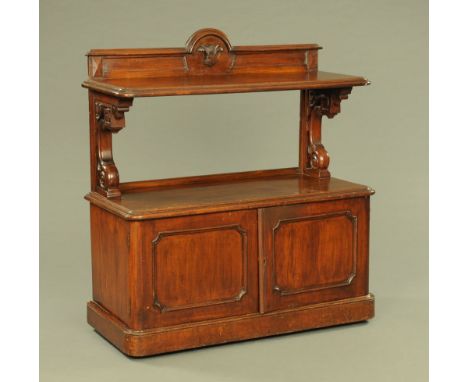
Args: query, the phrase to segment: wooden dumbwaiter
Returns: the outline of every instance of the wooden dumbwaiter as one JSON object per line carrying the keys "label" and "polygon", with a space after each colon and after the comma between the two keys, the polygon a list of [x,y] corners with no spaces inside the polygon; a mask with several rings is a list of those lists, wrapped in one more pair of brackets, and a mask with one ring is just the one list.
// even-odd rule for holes
{"label": "wooden dumbwaiter", "polygon": [[[192,35],[184,48],[91,50],[88,54],[88,78],[82,85],[89,90],[91,192],[86,196],[91,209],[93,300],[88,303],[88,323],[123,352],[131,356],[142,356],[366,320],[374,316],[374,299],[368,288],[369,230],[369,199],[373,192],[370,188],[330,177],[329,166],[330,159],[321,137],[322,117],[332,118],[340,112],[341,101],[347,99],[353,87],[369,84],[364,78],[318,71],[318,45],[232,46],[225,34],[217,29],[202,29]],[[136,97],[300,90],[299,167],[291,168],[122,183],[112,154],[112,136],[125,127],[125,116]]]}

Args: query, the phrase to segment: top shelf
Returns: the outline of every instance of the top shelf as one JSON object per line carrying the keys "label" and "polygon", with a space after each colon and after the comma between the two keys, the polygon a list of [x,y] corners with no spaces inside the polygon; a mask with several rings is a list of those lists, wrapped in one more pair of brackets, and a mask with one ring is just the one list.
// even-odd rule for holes
{"label": "top shelf", "polygon": [[367,84],[367,80],[363,77],[324,72],[319,71],[312,73],[253,74],[243,74],[200,76],[191,76],[144,78],[127,78],[92,80],[85,80],[82,86],[102,93],[125,98],[183,95],[213,94],[270,91],[287,90],[316,89],[361,86]]}
{"label": "top shelf", "polygon": [[244,46],[232,46],[225,34],[219,30],[209,28],[196,31],[188,40],[185,48],[143,49],[105,49],[93,50],[88,53],[88,78],[82,85],[90,90],[121,98],[203,94],[254,92],[265,91],[339,88],[367,85],[368,81],[364,77],[318,71],[318,51],[322,47],[314,44]]}

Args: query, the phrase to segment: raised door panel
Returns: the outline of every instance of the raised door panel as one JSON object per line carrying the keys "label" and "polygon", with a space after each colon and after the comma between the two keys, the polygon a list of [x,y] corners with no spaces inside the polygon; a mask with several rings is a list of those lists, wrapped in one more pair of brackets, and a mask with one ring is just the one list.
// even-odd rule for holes
{"label": "raised door panel", "polygon": [[247,264],[248,260],[247,237],[247,232],[238,225],[227,226],[164,232],[160,233],[153,242],[153,291],[155,305],[162,311],[167,311],[201,307],[239,301],[247,291]]}
{"label": "raised door panel", "polygon": [[368,274],[368,198],[357,198],[346,200],[281,207],[266,208],[261,211],[262,239],[263,243],[262,296],[262,310],[267,311],[289,308],[367,294]]}
{"label": "raised door panel", "polygon": [[253,210],[232,212],[156,220],[143,223],[143,254],[142,271],[144,304],[139,308],[144,317],[145,327],[155,327],[246,314],[258,311],[258,271],[257,248],[257,214]]}
{"label": "raised door panel", "polygon": [[273,231],[273,242],[272,265],[274,289],[282,295],[288,295],[323,289],[338,286],[349,285],[354,277],[356,270],[356,258],[357,230],[356,217],[348,212],[318,214],[313,216],[279,220]]}

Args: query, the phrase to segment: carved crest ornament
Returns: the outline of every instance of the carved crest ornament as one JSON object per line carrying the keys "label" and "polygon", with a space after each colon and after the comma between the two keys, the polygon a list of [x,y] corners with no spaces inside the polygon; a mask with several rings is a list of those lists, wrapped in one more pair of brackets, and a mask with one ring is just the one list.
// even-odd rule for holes
{"label": "carved crest ornament", "polygon": [[197,50],[198,52],[202,52],[204,55],[204,59],[203,61],[204,65],[211,67],[212,66],[216,64],[219,53],[223,52],[224,50],[219,44],[213,45],[215,44],[212,44],[208,45],[201,45]]}

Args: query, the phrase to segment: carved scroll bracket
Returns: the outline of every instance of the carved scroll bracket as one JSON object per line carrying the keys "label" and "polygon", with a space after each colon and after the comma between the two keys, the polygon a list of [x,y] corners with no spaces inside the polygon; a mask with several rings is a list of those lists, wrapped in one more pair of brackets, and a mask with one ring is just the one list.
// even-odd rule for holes
{"label": "carved scroll bracket", "polygon": [[322,116],[326,116],[331,119],[340,112],[341,101],[347,98],[353,88],[338,88],[332,89],[309,90],[307,97],[307,136],[308,140],[307,145],[307,158],[308,172],[314,177],[320,179],[326,179],[330,177],[330,173],[328,170],[330,158],[328,153],[321,141]]}
{"label": "carved scroll bracket", "polygon": [[125,112],[127,112],[132,104],[132,99],[113,99],[104,101],[98,100],[94,103],[94,112],[96,123],[97,152],[96,153],[96,190],[109,198],[118,197],[122,194],[119,189],[119,173],[113,159],[112,146],[112,134],[117,133],[125,127]]}

